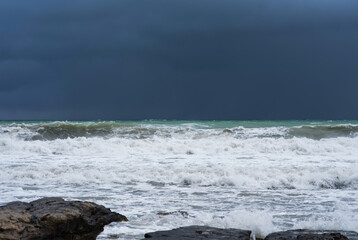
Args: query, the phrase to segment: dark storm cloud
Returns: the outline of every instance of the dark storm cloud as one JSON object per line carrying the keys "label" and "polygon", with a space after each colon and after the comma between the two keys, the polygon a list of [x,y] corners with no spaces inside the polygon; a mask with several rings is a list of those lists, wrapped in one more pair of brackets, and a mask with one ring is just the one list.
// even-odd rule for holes
{"label": "dark storm cloud", "polygon": [[0,119],[22,118],[31,119],[139,119],[147,118],[186,119],[251,119],[358,118],[358,96],[355,91],[358,87],[358,24],[358,1],[305,0],[301,1],[221,1],[205,0],[191,1],[181,0],[117,1],[80,0],[76,1],[15,1],[5,0],[0,2]]}

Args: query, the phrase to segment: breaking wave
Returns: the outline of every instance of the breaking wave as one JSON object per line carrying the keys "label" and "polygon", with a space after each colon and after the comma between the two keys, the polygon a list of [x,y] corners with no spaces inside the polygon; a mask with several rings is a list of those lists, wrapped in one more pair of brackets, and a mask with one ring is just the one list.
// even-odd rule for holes
{"label": "breaking wave", "polygon": [[[1,174],[3,179],[15,180],[42,181],[47,178],[58,183],[67,179],[72,183],[93,182],[113,183],[121,179],[124,183],[157,185],[198,186],[225,186],[243,189],[358,189],[357,161],[358,149],[357,125],[348,124],[342,125],[316,125],[255,127],[210,125],[206,123],[162,123],[158,124],[129,122],[50,122],[48,123],[16,123],[0,125],[0,157],[12,159],[13,163],[20,159],[34,159],[39,166],[10,166]],[[91,166],[81,163],[85,158],[96,159]],[[64,161],[71,167],[60,165]],[[122,168],[113,167],[119,164]],[[100,161],[100,165],[96,165],[96,161]]]}
{"label": "breaking wave", "polygon": [[314,139],[330,138],[343,137],[356,137],[358,133],[358,125],[352,125],[346,124],[348,125],[329,125],[307,126],[303,126],[290,128],[288,131],[289,135],[293,136],[294,137],[304,137]]}
{"label": "breaking wave", "polygon": [[163,122],[155,124],[143,122],[120,122],[110,121],[108,122],[52,122],[16,123],[0,124],[0,136],[9,135],[29,141],[34,140],[51,140],[84,137],[88,138],[93,137],[110,138],[114,137],[136,139],[143,139],[157,137],[169,138],[174,137],[201,138],[220,136],[230,136],[244,139],[256,137],[259,138],[306,138],[318,140],[326,138],[347,137],[358,137],[358,124],[339,124],[305,125],[283,126],[260,126],[260,123],[256,126],[246,126],[238,122],[229,124],[228,128],[214,122],[204,123],[194,123],[190,124],[186,123],[174,124]]}

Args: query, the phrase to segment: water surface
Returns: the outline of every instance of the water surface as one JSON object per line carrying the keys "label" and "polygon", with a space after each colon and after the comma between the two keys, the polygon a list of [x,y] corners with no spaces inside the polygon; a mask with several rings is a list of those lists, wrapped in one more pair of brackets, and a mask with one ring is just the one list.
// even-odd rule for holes
{"label": "water surface", "polygon": [[146,232],[196,224],[220,227],[231,227],[253,230],[259,237],[274,231],[295,228],[358,230],[358,121],[151,121],[129,122],[114,121],[72,122],[0,122],[0,205],[14,200],[29,201],[48,196],[58,196],[70,200],[94,201],[129,217],[128,223],[114,223],[107,227],[98,239],[141,239]]}

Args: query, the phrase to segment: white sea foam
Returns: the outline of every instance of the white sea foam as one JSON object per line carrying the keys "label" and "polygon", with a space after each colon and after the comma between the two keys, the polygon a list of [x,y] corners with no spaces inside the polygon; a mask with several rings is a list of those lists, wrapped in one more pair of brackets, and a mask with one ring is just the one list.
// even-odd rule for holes
{"label": "white sea foam", "polygon": [[[231,137],[220,136],[196,139],[154,137],[150,139],[131,139],[115,138],[105,139],[96,137],[90,138],[59,139],[51,141],[26,141],[17,138],[5,137],[0,138],[1,158],[10,160],[10,165],[20,163],[24,160],[36,162],[32,165],[9,166],[0,178],[12,180],[17,179],[22,180],[28,176],[32,179],[41,181],[47,176],[51,176],[50,180],[59,182],[66,181],[73,182],[86,180],[111,183],[121,177],[122,181],[144,182],[151,181],[176,184],[213,185],[231,185],[244,188],[295,188],[299,189],[310,188],[357,188],[358,178],[357,172],[358,138],[342,138],[315,140],[303,138],[261,138],[239,139]],[[113,167],[117,163],[126,168],[120,169]],[[21,178],[17,175],[26,172]]]}

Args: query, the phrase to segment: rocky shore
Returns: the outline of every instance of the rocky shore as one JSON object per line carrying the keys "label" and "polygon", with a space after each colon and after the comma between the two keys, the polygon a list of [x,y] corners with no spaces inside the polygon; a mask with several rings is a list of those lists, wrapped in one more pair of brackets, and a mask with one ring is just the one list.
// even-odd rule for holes
{"label": "rocky shore", "polygon": [[[12,202],[0,207],[0,240],[95,240],[99,233],[103,231],[104,226],[112,222],[128,221],[126,217],[118,213],[113,212],[109,209],[91,202],[66,201],[61,198],[43,198],[29,203],[21,202]],[[293,230],[271,233],[263,239],[258,238],[252,235],[251,231],[236,229],[223,229],[204,226],[188,226],[166,231],[159,231],[145,234],[144,239],[150,238],[154,240],[199,240],[203,239],[210,240],[313,240],[358,240],[358,233],[353,231],[311,230]]]}
{"label": "rocky shore", "polygon": [[194,240],[200,240],[253,240],[251,239],[262,240],[358,240],[358,233],[350,231],[329,231],[321,230],[317,231],[311,230],[294,230],[279,232],[272,233],[267,236],[263,239],[255,238],[251,235],[251,231],[236,229],[224,229],[202,226],[190,226],[186,227],[183,227],[167,231],[159,231],[145,234],[145,239],[149,238],[153,240]]}
{"label": "rocky shore", "polygon": [[65,201],[61,198],[43,198],[29,203],[21,202],[11,202],[4,206],[0,207],[0,239],[3,240],[89,240],[95,240],[98,234],[103,231],[104,226],[112,222],[128,221],[126,217],[120,214],[113,212],[109,209],[91,202]]}

